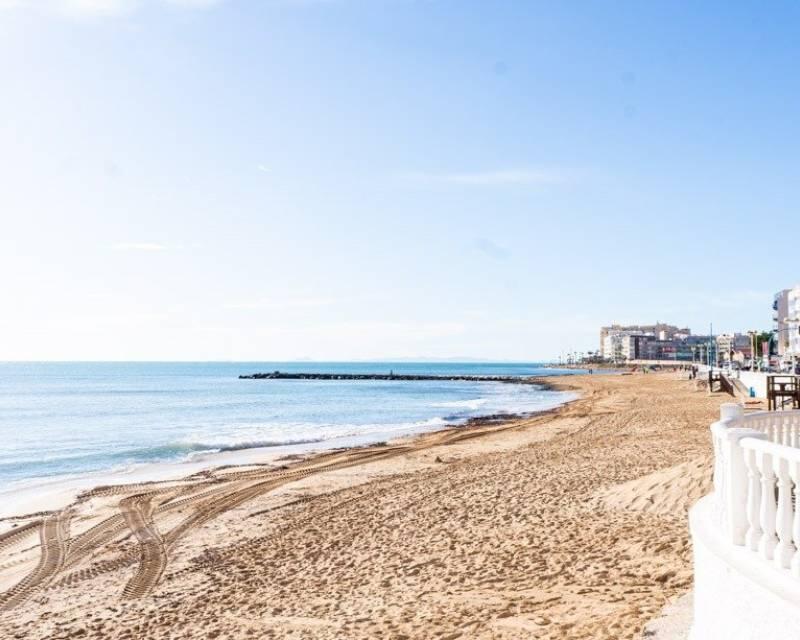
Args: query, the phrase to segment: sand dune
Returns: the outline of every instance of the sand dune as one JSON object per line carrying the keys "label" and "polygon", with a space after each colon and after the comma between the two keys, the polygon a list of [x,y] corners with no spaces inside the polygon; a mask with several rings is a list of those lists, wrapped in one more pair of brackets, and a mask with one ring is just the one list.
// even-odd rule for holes
{"label": "sand dune", "polygon": [[726,397],[706,394],[669,374],[577,377],[564,382],[579,388],[583,399],[552,413],[516,423],[449,430],[379,447],[331,453],[311,460],[218,469],[182,481],[99,488],[62,511],[15,520],[0,541],[0,638],[61,638],[635,638],[666,601],[688,590],[692,578],[685,509],[707,489],[710,470],[708,427]]}
{"label": "sand dune", "polygon": [[598,496],[603,505],[607,507],[643,511],[664,515],[687,512],[689,507],[703,496],[711,492],[712,486],[712,469],[713,463],[711,455],[704,455],[688,462],[671,467],[601,491]]}

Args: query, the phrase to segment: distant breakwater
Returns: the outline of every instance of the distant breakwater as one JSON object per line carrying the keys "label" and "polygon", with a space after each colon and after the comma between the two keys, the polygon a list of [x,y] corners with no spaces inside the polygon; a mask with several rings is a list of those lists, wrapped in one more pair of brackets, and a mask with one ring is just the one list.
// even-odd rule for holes
{"label": "distant breakwater", "polygon": [[452,381],[520,383],[530,381],[527,377],[520,376],[464,375],[436,375],[414,374],[396,374],[392,373],[384,374],[310,373],[287,373],[277,371],[268,373],[256,373],[239,376],[239,379],[305,380],[333,380],[374,381],[378,380],[393,381]]}

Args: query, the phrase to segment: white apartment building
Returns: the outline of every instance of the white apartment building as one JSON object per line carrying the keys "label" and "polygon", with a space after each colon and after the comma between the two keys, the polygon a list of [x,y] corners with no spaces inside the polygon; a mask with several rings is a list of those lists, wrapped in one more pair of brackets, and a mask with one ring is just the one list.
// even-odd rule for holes
{"label": "white apartment building", "polygon": [[653,334],[647,334],[641,331],[610,331],[603,337],[602,346],[602,353],[603,357],[615,361],[624,361],[631,360],[643,357],[642,352],[644,342],[649,339],[654,339]]}
{"label": "white apartment building", "polygon": [[616,362],[624,359],[622,347],[623,337],[623,332],[612,331],[603,336],[602,345],[602,356],[605,358]]}
{"label": "white apartment building", "polygon": [[788,303],[788,315],[785,321],[786,329],[786,333],[788,337],[788,355],[796,359],[800,357],[800,285],[789,290]]}
{"label": "white apartment building", "polygon": [[778,352],[783,361],[800,360],[800,283],[789,289],[785,289],[775,294],[773,305],[773,319],[775,323],[777,336]]}

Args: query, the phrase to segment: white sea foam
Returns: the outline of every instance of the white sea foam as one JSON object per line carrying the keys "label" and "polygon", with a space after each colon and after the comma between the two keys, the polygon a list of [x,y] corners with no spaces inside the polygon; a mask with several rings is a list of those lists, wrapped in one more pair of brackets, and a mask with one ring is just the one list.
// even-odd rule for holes
{"label": "white sea foam", "polygon": [[[225,437],[195,433],[175,445],[176,451],[185,450],[188,459],[209,453],[235,451],[249,449],[321,444],[332,441],[350,438],[368,438],[377,435],[386,436],[425,431],[443,427],[450,422],[441,416],[422,421],[387,424],[374,423],[366,424],[317,424],[313,423],[264,425],[262,429],[248,427],[238,432],[234,431]],[[284,436],[277,435],[265,436],[264,433],[277,434],[284,433]]]}
{"label": "white sea foam", "polygon": [[477,399],[463,400],[449,401],[433,403],[431,405],[432,407],[445,408],[464,408],[472,411],[476,411],[489,402],[489,398],[475,398]]}

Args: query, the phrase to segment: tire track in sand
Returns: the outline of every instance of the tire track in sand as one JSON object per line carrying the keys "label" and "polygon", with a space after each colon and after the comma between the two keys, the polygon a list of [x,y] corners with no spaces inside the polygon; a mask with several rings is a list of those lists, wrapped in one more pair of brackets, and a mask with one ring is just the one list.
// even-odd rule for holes
{"label": "tire track in sand", "polygon": [[41,525],[42,520],[36,520],[10,530],[0,535],[0,551],[18,542],[22,539],[29,535],[32,535],[37,528]]}
{"label": "tire track in sand", "polygon": [[41,553],[39,561],[36,567],[16,585],[0,595],[0,611],[7,611],[18,606],[27,600],[39,586],[47,583],[60,569],[66,557],[68,533],[71,513],[67,511],[43,518],[39,528]]}
{"label": "tire track in sand", "polygon": [[150,592],[157,584],[167,565],[167,550],[163,539],[153,521],[153,512],[152,495],[136,495],[123,499],[120,503],[120,508],[127,524],[139,542],[139,548],[140,556],[137,571],[124,588],[122,598],[129,598],[140,597]]}

